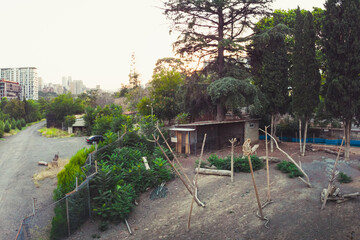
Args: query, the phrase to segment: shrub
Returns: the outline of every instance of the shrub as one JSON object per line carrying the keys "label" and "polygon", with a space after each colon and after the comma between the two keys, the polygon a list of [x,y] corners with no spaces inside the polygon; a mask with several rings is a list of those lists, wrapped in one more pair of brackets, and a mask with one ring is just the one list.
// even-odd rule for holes
{"label": "shrub", "polygon": [[184,124],[188,123],[188,121],[189,113],[181,113],[177,114],[177,115],[175,119],[178,125],[179,124]]}
{"label": "shrub", "polygon": [[339,175],[338,181],[341,183],[348,183],[352,182],[352,178],[343,172],[340,172]]}
{"label": "shrub", "polygon": [[0,121],[0,138],[3,137],[4,133],[4,131],[5,125],[3,121]]}
{"label": "shrub", "polygon": [[[231,170],[231,158],[232,157],[228,156],[224,158],[220,158],[215,154],[211,154],[209,158],[208,157],[208,162],[215,167],[220,170]],[[245,155],[240,157],[234,157],[234,171],[237,172],[250,172],[250,168],[249,164],[248,159]],[[251,157],[251,161],[252,165],[254,171],[261,169],[264,165],[263,161],[256,156],[257,155],[253,155],[249,157]]]}
{"label": "shrub", "polygon": [[11,122],[11,129],[16,129],[16,123],[15,119],[12,119]]}
{"label": "shrub", "polygon": [[20,120],[21,126],[24,127],[26,126],[26,122],[23,118],[21,119]]}
{"label": "shrub", "polygon": [[303,175],[299,169],[298,169],[294,163],[283,160],[279,163],[277,165],[277,169],[285,173],[288,173],[288,176],[291,178],[298,177],[298,176],[302,177]]}
{"label": "shrub", "polygon": [[8,120],[5,121],[4,132],[9,133],[11,129],[11,126]]}
{"label": "shrub", "polygon": [[22,125],[21,120],[17,120],[16,123],[16,128],[20,130],[22,129]]}

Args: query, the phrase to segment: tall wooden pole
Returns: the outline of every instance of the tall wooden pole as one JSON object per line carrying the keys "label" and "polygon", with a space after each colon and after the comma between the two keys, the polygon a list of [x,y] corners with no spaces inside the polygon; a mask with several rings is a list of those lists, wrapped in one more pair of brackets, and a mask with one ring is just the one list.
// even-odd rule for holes
{"label": "tall wooden pole", "polygon": [[270,188],[270,183],[269,166],[268,149],[268,147],[267,132],[268,126],[266,126],[265,129],[265,135],[266,151],[266,162],[267,178],[267,201],[271,201]]}
{"label": "tall wooden pole", "polygon": [[253,183],[256,196],[258,207],[258,208],[260,215],[261,219],[264,220],[263,211],[262,213],[262,208],[259,197],[257,188],[254,176],[254,174],[251,161],[250,155],[248,155],[249,166],[250,168],[252,179]]}
{"label": "tall wooden pole", "polygon": [[252,140],[248,139],[244,142],[243,147],[243,154],[248,157],[250,171],[251,171],[252,180],[254,188],[257,201],[258,206],[258,210],[260,214],[260,218],[263,220],[265,220],[264,216],[263,216],[261,203],[259,197],[257,188],[256,184],[253,170],[252,165],[250,154],[252,153],[252,150],[250,145],[251,141]]}
{"label": "tall wooden pole", "polygon": [[231,143],[231,182],[234,182],[234,178],[233,180],[234,176],[234,143],[236,142],[236,138],[234,138],[228,141]]}
{"label": "tall wooden pole", "polygon": [[193,195],[190,210],[188,220],[187,231],[191,230],[190,229],[191,218],[193,206],[195,199],[195,197],[197,193],[197,181],[199,173],[199,170],[201,165],[203,154],[203,152],[205,144],[207,134],[205,134],[204,137],[202,146],[201,151],[201,152],[198,165],[198,170],[195,176],[194,184],[195,186],[195,190],[193,191]]}

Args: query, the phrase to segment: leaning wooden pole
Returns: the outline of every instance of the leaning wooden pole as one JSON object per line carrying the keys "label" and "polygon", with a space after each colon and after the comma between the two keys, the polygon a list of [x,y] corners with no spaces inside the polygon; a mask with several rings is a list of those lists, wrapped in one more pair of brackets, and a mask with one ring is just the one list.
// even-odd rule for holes
{"label": "leaning wooden pole", "polygon": [[184,170],[177,157],[168,143],[162,132],[158,126],[156,126],[156,128],[163,139],[170,152],[171,152],[174,158],[174,159],[178,165],[180,169],[181,173],[182,172],[186,179],[188,183],[193,189],[195,188],[187,175]]}
{"label": "leaning wooden pole", "polygon": [[329,182],[326,194],[325,195],[324,200],[322,204],[321,209],[322,210],[324,209],[330,192],[334,181],[335,180],[336,170],[337,164],[339,159],[343,144],[345,140],[345,137],[343,137],[341,144],[339,148],[336,160],[334,164],[334,165],[331,176]]}
{"label": "leaning wooden pole", "polygon": [[266,163],[267,179],[267,202],[271,202],[270,186],[270,182],[269,167],[269,162],[268,151],[268,147],[267,132],[268,126],[266,126],[265,129],[265,136],[266,152]]}
{"label": "leaning wooden pole", "polygon": [[236,138],[234,138],[228,141],[231,143],[231,182],[234,182],[234,143],[237,141]]}
{"label": "leaning wooden pole", "polygon": [[[195,192],[194,190],[193,195],[190,210],[188,219],[187,230],[188,232],[190,229],[191,218],[193,206],[195,199],[196,194],[197,196],[197,181],[199,173],[199,171],[197,171],[194,182],[195,188]],[[204,137],[202,145],[201,152],[197,169],[199,170],[201,165],[203,154],[203,152],[205,144],[207,134],[205,134]]]}
{"label": "leaning wooden pole", "polygon": [[272,138],[276,145],[276,148],[280,151],[293,163],[294,163],[297,168],[302,172],[306,179],[305,181],[302,177],[299,177],[299,179],[303,181],[307,186],[311,188],[312,186],[310,182],[310,180],[308,176],[298,163],[293,159],[290,155],[280,148],[275,138],[269,134],[264,131],[263,129],[259,128],[259,130],[265,133]]}
{"label": "leaning wooden pole", "polygon": [[262,220],[266,220],[265,219],[263,215],[262,208],[258,192],[256,184],[253,170],[252,165],[251,158],[250,156],[252,152],[250,145],[251,141],[252,140],[248,139],[244,142],[243,147],[243,154],[248,158],[250,170],[251,172],[252,180],[254,188],[257,201],[258,207],[258,212],[260,213],[260,217]]}
{"label": "leaning wooden pole", "polygon": [[[156,143],[166,159],[172,167],[174,170],[176,174],[180,179],[184,185],[191,195],[192,195],[195,190],[196,189],[191,186],[190,187],[186,181],[185,181],[183,177],[180,173],[177,168],[174,164],[169,158],[166,154],[165,152],[154,135],[152,135]],[[199,206],[205,207],[205,204],[200,201],[197,196],[195,196],[195,200]]]}

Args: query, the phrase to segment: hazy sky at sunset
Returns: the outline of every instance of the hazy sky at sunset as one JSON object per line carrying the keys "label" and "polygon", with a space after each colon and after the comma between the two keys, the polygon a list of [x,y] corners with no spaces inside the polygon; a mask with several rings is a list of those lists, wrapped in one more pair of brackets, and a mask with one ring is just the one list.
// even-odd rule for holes
{"label": "hazy sky at sunset", "polygon": [[[156,60],[163,57],[172,56],[172,43],[176,39],[176,35],[169,35],[169,28],[170,24],[157,6],[161,6],[160,0],[66,0],[0,0],[1,11],[0,18],[1,26],[0,55],[0,67],[37,67],[39,76],[43,78],[45,82],[60,83],[62,76],[72,76],[72,80],[83,80],[86,87],[95,87],[98,83],[102,89],[113,90],[120,88],[121,83],[127,84],[130,65],[131,53],[135,51],[136,61],[136,68],[143,84],[150,80]],[[273,9],[285,9],[298,7],[310,10],[314,6],[323,8],[324,0],[274,0]]]}

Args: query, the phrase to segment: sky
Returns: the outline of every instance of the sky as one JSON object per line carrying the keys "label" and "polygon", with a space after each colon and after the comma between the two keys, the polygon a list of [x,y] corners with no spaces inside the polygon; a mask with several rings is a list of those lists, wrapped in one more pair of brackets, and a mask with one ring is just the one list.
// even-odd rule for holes
{"label": "sky", "polygon": [[[152,72],[157,59],[174,56],[172,45],[177,36],[169,33],[171,23],[162,13],[160,0],[28,0],[0,0],[1,11],[0,18],[1,33],[0,48],[0,68],[17,67],[36,67],[39,75],[45,83],[61,83],[62,76],[71,76],[73,80],[82,80],[87,87],[93,88],[99,84],[101,89],[115,91],[120,88],[122,84],[128,84],[128,76],[130,71],[131,55],[135,54],[135,67],[143,84],[151,80]],[[298,6],[303,9],[311,10],[313,6],[323,8],[325,0],[274,0],[272,9],[292,9]]]}

